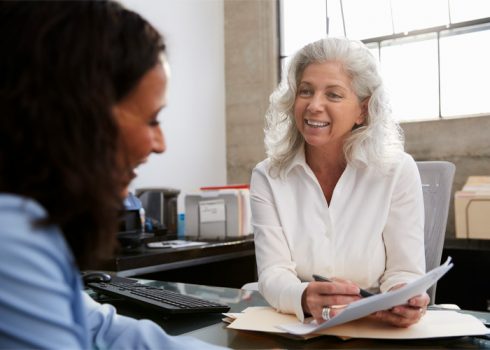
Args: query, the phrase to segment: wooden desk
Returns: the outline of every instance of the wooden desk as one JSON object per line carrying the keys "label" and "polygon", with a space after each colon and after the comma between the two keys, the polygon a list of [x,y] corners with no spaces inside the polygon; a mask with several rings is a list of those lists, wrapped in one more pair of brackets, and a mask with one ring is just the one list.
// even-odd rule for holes
{"label": "wooden desk", "polygon": [[[157,312],[150,312],[144,311],[138,306],[130,306],[127,302],[116,306],[120,313],[137,318],[151,318],[170,334],[175,335],[183,334],[195,337],[210,343],[237,349],[279,348],[284,349],[329,349],[333,348],[378,349],[403,349],[407,348],[440,349],[479,349],[490,348],[490,340],[471,337],[462,337],[419,340],[388,340],[354,339],[344,341],[332,336],[325,336],[312,339],[306,341],[290,339],[282,336],[265,333],[232,330],[226,328],[227,324],[221,321],[222,315],[218,314],[200,315],[188,315],[165,319]],[[182,293],[228,304],[231,308],[230,312],[239,312],[250,306],[258,306],[267,305],[267,303],[258,292],[246,291],[238,289],[194,285],[190,284],[147,281],[145,283],[157,286],[162,286],[166,289],[178,291]],[[490,313],[479,313],[478,316],[490,320]]]}
{"label": "wooden desk", "polygon": [[106,263],[102,269],[116,272],[117,276],[128,277],[136,277],[156,280],[160,280],[239,288],[245,283],[257,280],[253,235],[232,240],[208,241],[206,245],[194,247],[172,248],[165,248],[161,249],[149,248],[144,245],[136,249],[126,251]]}

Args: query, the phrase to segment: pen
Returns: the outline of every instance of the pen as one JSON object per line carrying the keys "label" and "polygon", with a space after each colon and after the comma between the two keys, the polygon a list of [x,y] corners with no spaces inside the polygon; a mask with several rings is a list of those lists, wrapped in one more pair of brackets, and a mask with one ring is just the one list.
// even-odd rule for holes
{"label": "pen", "polygon": [[[316,282],[317,281],[331,282],[333,281],[325,277],[315,274],[312,275],[312,276]],[[369,297],[375,294],[369,292],[365,290],[360,288],[360,295],[363,297]]]}

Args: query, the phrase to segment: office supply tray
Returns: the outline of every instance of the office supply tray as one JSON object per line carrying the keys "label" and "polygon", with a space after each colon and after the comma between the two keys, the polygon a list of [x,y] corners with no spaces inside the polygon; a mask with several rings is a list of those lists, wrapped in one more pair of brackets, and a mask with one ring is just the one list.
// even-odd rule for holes
{"label": "office supply tray", "polygon": [[227,305],[209,301],[199,298],[186,295],[156,287],[146,285],[135,282],[130,282],[113,281],[109,282],[94,282],[87,285],[97,292],[112,296],[121,297],[130,302],[138,303],[143,306],[157,310],[165,314],[179,314],[202,313],[215,313],[226,312],[231,308]]}

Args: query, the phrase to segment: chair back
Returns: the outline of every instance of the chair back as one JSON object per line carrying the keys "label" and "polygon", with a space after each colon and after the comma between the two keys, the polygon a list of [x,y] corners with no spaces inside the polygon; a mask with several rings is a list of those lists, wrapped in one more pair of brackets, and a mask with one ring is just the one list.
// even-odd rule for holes
{"label": "chair back", "polygon": [[[455,164],[445,161],[418,161],[417,164],[421,178],[423,191],[425,215],[424,237],[425,245],[426,271],[429,271],[440,265],[444,241],[451,195],[451,191],[455,170]],[[431,299],[430,304],[435,303],[436,284],[427,291]]]}

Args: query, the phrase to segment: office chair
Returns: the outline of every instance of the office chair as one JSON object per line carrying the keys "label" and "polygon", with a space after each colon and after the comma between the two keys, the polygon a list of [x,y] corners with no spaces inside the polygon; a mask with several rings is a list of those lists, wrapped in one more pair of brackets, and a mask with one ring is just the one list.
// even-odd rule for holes
{"label": "office chair", "polygon": [[[421,178],[423,191],[425,214],[424,234],[426,267],[427,272],[440,265],[445,235],[449,207],[451,196],[451,191],[455,169],[455,164],[445,161],[418,161],[417,164]],[[427,292],[430,298],[430,304],[434,304],[436,292],[436,283]]]}
{"label": "office chair", "polygon": [[[415,163],[417,164],[421,178],[424,201],[425,214],[424,233],[425,252],[426,262],[426,272],[440,265],[441,261],[444,240],[451,194],[452,183],[455,171],[455,164],[445,161],[420,161]],[[249,290],[258,290],[258,282],[249,282],[242,286],[242,289]],[[427,292],[430,297],[430,303],[435,304],[436,283]]]}

